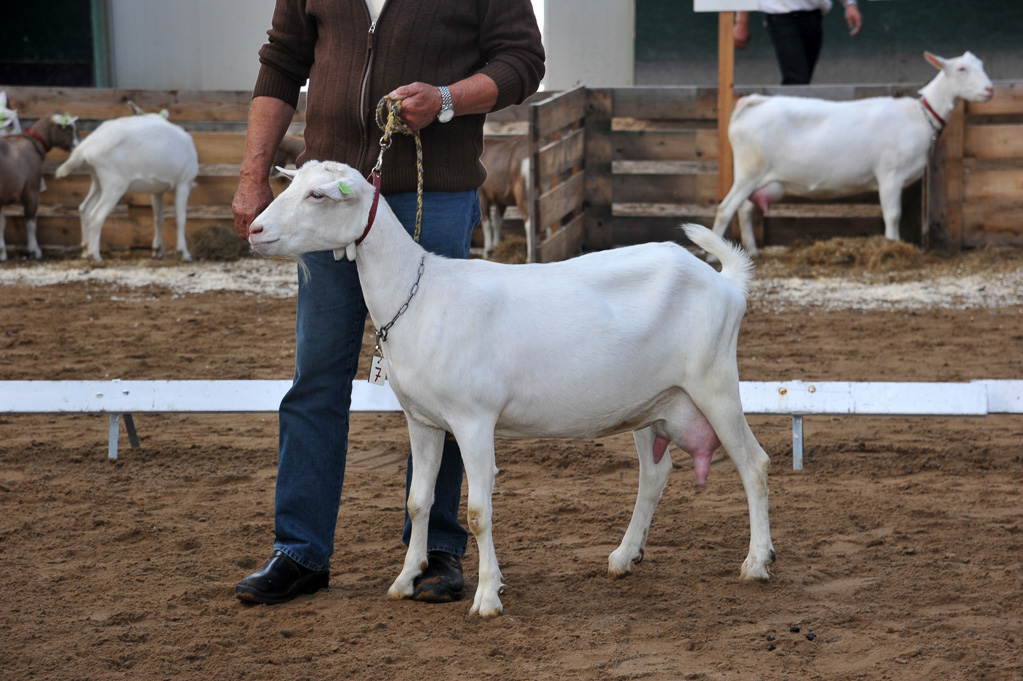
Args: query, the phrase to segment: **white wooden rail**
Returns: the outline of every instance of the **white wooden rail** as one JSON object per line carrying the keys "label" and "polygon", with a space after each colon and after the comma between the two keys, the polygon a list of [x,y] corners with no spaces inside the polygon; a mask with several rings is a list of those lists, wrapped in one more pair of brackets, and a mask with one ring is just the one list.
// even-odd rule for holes
{"label": "white wooden rail", "polygon": [[[980,380],[968,382],[740,382],[740,397],[746,414],[791,416],[793,420],[793,468],[799,470],[803,464],[803,417],[813,415],[906,416],[984,416],[990,414],[1023,414],[1023,380]],[[140,447],[132,417],[133,413],[255,413],[276,412],[291,380],[223,380],[115,381],[0,381],[0,413],[108,413],[110,421],[108,458],[117,459],[119,423],[122,414],[132,447]],[[352,410],[367,412],[400,411],[401,407],[391,389],[357,381],[353,384]]]}

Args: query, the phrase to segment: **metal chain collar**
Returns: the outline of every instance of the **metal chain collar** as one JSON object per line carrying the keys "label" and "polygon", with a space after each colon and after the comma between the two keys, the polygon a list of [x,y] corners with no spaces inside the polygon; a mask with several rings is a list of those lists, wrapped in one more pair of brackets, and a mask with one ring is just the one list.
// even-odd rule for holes
{"label": "metal chain collar", "polygon": [[419,290],[420,281],[425,269],[425,253],[422,257],[419,267],[416,280],[411,288],[410,294],[405,303],[401,306],[392,320],[377,331],[376,334],[378,341],[376,348],[379,352],[380,348],[379,343],[386,342],[387,338],[388,332],[398,319],[407,310],[412,299]]}

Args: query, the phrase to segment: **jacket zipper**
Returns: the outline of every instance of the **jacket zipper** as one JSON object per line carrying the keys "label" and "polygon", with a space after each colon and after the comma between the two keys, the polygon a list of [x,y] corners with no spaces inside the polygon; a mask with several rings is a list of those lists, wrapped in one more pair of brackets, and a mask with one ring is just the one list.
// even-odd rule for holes
{"label": "jacket zipper", "polygon": [[359,108],[359,116],[362,139],[360,146],[362,150],[359,167],[365,164],[369,148],[369,117],[367,97],[372,65],[373,54],[375,46],[375,33],[377,21],[373,20],[369,30],[369,36],[364,73],[360,89]]}

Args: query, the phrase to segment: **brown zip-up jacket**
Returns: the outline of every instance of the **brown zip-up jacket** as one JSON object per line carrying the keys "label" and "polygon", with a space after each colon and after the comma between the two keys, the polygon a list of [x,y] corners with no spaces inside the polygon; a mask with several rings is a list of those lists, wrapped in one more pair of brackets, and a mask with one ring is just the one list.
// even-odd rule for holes
{"label": "brown zip-up jacket", "polygon": [[[261,66],[253,95],[276,97],[296,107],[301,86],[308,80],[305,138],[306,148],[298,163],[310,160],[341,160],[368,175],[377,159],[381,132],[374,121],[378,101],[397,87],[418,81],[436,85],[449,85],[479,72],[488,75],[498,86],[496,110],[523,101],[537,90],[544,73],[544,51],[530,0],[387,0],[376,23],[372,24],[365,0],[277,0],[268,41],[259,51]],[[447,123],[434,122],[421,131],[424,160],[424,189],[428,191],[465,191],[479,188],[487,175],[481,163],[484,115],[459,115]],[[413,138],[398,134],[384,157],[382,173],[384,193],[415,191],[417,178]]]}

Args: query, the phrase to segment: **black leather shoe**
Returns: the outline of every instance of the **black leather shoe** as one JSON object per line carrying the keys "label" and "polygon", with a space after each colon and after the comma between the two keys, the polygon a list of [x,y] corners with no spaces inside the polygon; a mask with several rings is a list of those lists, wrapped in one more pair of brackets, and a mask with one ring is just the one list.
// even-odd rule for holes
{"label": "black leather shoe", "polygon": [[239,582],[236,587],[236,597],[244,601],[268,604],[275,604],[289,601],[300,595],[312,593],[329,586],[329,571],[314,571],[300,565],[279,550],[275,550],[270,558],[262,567]]}
{"label": "black leather shoe", "polygon": [[414,592],[412,598],[420,601],[440,603],[461,600],[465,595],[461,561],[459,557],[445,552],[435,551],[428,553],[428,565],[425,571],[414,583]]}

